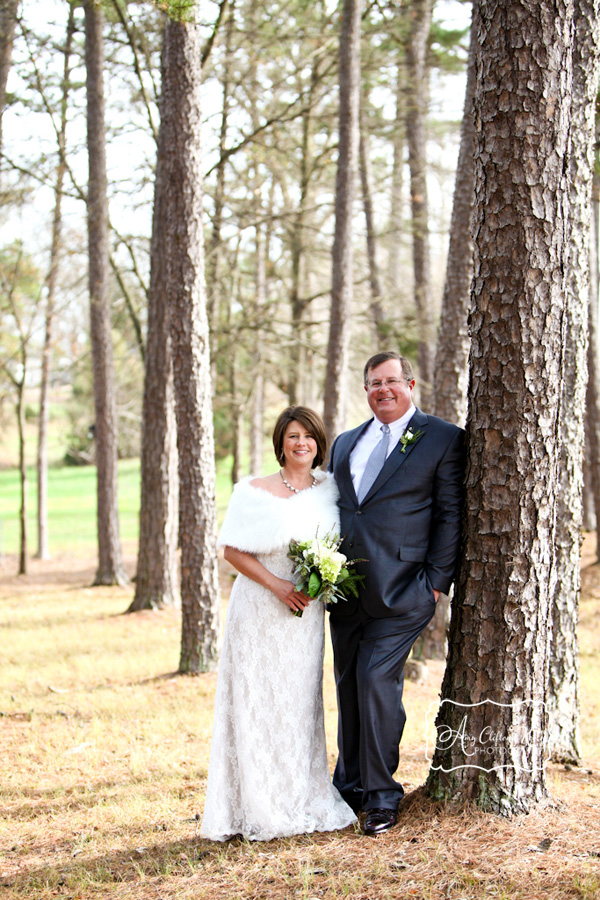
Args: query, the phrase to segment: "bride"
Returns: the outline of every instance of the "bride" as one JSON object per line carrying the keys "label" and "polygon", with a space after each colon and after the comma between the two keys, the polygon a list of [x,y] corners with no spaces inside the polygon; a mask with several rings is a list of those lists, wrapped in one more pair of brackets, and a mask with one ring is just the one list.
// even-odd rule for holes
{"label": "bride", "polygon": [[207,789],[201,836],[222,841],[239,834],[250,840],[265,840],[302,833],[342,829],[357,819],[331,783],[326,754],[322,692],[324,640],[324,606],[293,590],[292,564],[287,555],[290,539],[303,540],[339,531],[336,485],[331,476],[312,471],[322,463],[327,445],[324,426],[319,416],[307,407],[298,406],[283,410],[274,427],[273,444],[280,471],[263,478],[246,478],[236,484],[219,537],[226,558],[239,572],[231,592],[218,677]]}

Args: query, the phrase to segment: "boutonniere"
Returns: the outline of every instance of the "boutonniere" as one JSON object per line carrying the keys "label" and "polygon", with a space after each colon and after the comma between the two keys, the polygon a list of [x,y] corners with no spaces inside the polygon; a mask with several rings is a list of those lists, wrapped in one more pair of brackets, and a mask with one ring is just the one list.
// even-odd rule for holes
{"label": "boutonniere", "polygon": [[400,437],[401,448],[400,452],[405,453],[408,446],[416,443],[421,436],[423,432],[419,430],[415,433],[411,430],[413,429],[409,427]]}

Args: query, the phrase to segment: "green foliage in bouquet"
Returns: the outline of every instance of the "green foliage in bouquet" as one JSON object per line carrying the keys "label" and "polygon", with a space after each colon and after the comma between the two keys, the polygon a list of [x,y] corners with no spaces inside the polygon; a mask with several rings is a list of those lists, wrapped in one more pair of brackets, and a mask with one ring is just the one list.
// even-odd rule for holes
{"label": "green foliage in bouquet", "polygon": [[290,541],[288,556],[295,565],[293,576],[296,582],[296,590],[301,591],[311,598],[320,600],[326,603],[335,603],[350,596],[357,597],[365,577],[351,570],[355,563],[366,561],[361,559],[350,560],[338,549],[341,543],[339,536],[326,534],[323,538],[316,537],[309,541],[299,542],[294,540]]}

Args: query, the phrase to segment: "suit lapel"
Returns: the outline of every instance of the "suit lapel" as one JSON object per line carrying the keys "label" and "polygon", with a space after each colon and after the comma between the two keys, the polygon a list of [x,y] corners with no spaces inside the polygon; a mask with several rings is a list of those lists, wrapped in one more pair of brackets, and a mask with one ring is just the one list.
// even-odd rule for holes
{"label": "suit lapel", "polygon": [[339,462],[336,468],[336,478],[340,492],[345,492],[357,503],[357,499],[350,468],[350,456],[359,439],[374,419],[371,419],[344,435],[347,439],[341,449]]}
{"label": "suit lapel", "polygon": [[407,425],[407,429],[411,427],[415,434],[419,429],[423,432],[423,436],[413,443],[406,445],[404,452],[400,440],[389,456],[372,486],[362,501],[363,504],[389,480],[405,461],[413,451],[424,435],[425,429],[428,423],[428,416],[417,408],[414,414]]}

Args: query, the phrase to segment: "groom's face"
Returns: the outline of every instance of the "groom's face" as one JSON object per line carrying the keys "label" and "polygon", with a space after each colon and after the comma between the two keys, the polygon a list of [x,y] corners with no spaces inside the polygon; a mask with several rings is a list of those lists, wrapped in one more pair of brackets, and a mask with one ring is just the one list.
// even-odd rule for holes
{"label": "groom's face", "polygon": [[369,406],[378,419],[385,425],[395,421],[407,412],[412,402],[412,391],[415,383],[413,379],[408,383],[402,373],[400,360],[392,359],[384,362],[368,371],[367,385],[365,385]]}

